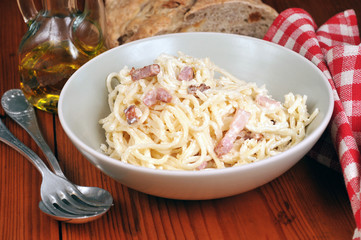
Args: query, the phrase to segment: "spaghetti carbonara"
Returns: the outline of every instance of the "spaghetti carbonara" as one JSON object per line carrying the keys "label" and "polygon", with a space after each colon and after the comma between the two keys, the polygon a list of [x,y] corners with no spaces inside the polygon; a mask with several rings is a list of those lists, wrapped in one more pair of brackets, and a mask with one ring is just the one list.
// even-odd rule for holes
{"label": "spaghetti carbonara", "polygon": [[193,170],[216,169],[241,165],[261,160],[284,151],[298,143],[305,137],[305,128],[315,117],[318,112],[317,108],[312,114],[308,113],[306,103],[307,97],[290,93],[286,95],[283,103],[272,99],[264,86],[259,87],[254,83],[241,81],[211,62],[208,58],[200,59],[179,53],[178,56],[160,55],[151,65],[137,69],[125,67],[119,72],[109,74],[106,80],[106,84],[108,91],[108,101],[111,113],[99,122],[105,130],[106,142],[101,145],[101,150],[111,157],[127,163],[150,168],[176,170]]}

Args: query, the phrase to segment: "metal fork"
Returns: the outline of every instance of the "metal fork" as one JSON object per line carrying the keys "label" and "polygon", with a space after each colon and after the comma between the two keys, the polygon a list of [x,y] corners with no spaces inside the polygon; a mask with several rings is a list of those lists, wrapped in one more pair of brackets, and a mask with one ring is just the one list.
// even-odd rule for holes
{"label": "metal fork", "polygon": [[43,178],[41,186],[41,195],[42,203],[55,215],[62,212],[64,216],[85,216],[102,215],[108,210],[111,204],[109,206],[109,201],[103,202],[95,200],[85,203],[83,195],[77,188],[77,187],[66,179],[54,174],[36,154],[13,135],[5,126],[1,120],[0,123],[0,140],[7,144],[15,149],[28,159],[39,171]]}

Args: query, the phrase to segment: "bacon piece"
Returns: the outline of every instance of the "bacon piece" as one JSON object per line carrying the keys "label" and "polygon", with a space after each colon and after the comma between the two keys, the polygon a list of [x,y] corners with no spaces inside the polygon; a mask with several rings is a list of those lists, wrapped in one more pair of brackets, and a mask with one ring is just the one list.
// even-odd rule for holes
{"label": "bacon piece", "polygon": [[161,101],[167,103],[171,102],[172,98],[172,96],[166,89],[162,88],[158,88],[148,92],[144,97],[143,99],[143,103],[149,107],[156,104],[158,102],[156,101]]}
{"label": "bacon piece", "polygon": [[137,122],[141,115],[141,111],[134,105],[130,105],[129,107],[124,110],[124,111],[126,118],[127,122],[129,125],[134,123]]}
{"label": "bacon piece", "polygon": [[168,103],[170,103],[172,99],[172,96],[166,89],[162,88],[157,88],[157,94],[156,99],[163,102]]}
{"label": "bacon piece", "polygon": [[238,108],[231,123],[229,129],[223,138],[219,141],[214,150],[218,157],[220,157],[225,154],[226,154],[232,149],[234,141],[235,141],[239,133],[242,131],[249,119],[251,114],[248,112]]}
{"label": "bacon piece", "polygon": [[157,100],[157,92],[156,90],[152,90],[148,92],[147,92],[143,99],[143,103],[148,106],[148,107],[153,105],[156,104]]}
{"label": "bacon piece", "polygon": [[257,95],[256,100],[256,101],[260,106],[268,108],[276,107],[280,107],[281,105],[281,103],[268,97],[260,95]]}
{"label": "bacon piece", "polygon": [[193,79],[194,77],[194,72],[192,67],[186,66],[180,71],[180,72],[178,76],[178,80],[181,81],[189,81]]}
{"label": "bacon piece", "polygon": [[194,85],[190,85],[187,89],[188,94],[195,94],[198,89],[199,91],[203,92],[208,89],[210,89],[210,87],[203,83],[198,86]]}
{"label": "bacon piece", "polygon": [[136,69],[133,67],[130,72],[131,77],[133,81],[150,77],[156,76],[160,71],[160,66],[157,64],[151,64],[153,65],[149,65],[142,68]]}

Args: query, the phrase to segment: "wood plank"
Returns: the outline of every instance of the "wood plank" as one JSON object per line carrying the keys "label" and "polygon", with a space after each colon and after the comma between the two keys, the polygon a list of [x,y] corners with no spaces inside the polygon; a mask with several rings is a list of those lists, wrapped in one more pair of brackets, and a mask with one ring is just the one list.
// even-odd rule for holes
{"label": "wood plank", "polygon": [[[80,225],[62,224],[63,239],[97,239],[102,236],[106,236],[112,239],[172,239],[178,237],[182,239],[251,239],[248,237],[257,235],[262,239],[284,239],[297,238],[306,239],[310,238],[323,239],[350,239],[355,227],[350,207],[341,205],[348,201],[342,177],[340,174],[308,159],[304,159],[288,172],[265,186],[249,192],[232,197],[221,199],[205,201],[180,201],[160,198],[147,195],[123,186],[99,172],[96,168],[85,160],[77,151],[72,144],[66,144],[59,150],[65,162],[66,174],[78,183],[84,181],[87,175],[92,176],[91,180],[99,178],[104,184],[99,186],[108,189],[114,196],[114,206],[105,217],[86,225]],[[57,139],[61,142],[67,142],[65,134],[61,128],[57,127]],[[87,183],[91,185],[99,180],[93,182],[87,177]],[[76,161],[69,160],[71,155]]]}
{"label": "wood plank", "polygon": [[[270,209],[285,235],[289,238],[297,238],[306,239],[312,236],[316,239],[351,239],[355,225],[354,220],[349,218],[352,213],[351,209],[340,205],[340,201],[348,202],[347,194],[343,180],[342,175],[319,164],[308,158],[305,158],[291,170],[279,178],[261,188],[260,189]],[[334,211],[335,208],[342,208],[344,211]]]}
{"label": "wood plank", "polygon": [[[0,187],[0,239],[59,239],[59,225],[57,221],[51,220],[39,210],[41,176],[29,161],[14,150],[10,149],[7,145],[0,143],[0,174],[1,178]],[[0,75],[0,94],[11,88],[19,88],[19,76],[17,71],[18,59],[17,52],[20,41],[26,29],[26,26],[21,17],[15,1],[0,1],[0,35],[1,55],[0,64],[1,68]],[[0,108],[1,119],[16,136],[32,149],[39,153],[36,145],[22,129],[18,126],[8,117],[3,117],[5,114],[2,108]],[[52,122],[47,128],[53,129]]]}
{"label": "wood plank", "polygon": [[[25,158],[4,144],[0,143],[0,239],[127,239],[307,239],[351,239],[355,226],[353,217],[343,180],[341,175],[309,159],[305,158],[285,174],[270,183],[252,191],[228,198],[205,201],[182,201],[160,198],[141,193],[121,185],[102,173],[79,153],[66,136],[57,117],[37,110],[40,126],[46,140],[57,155],[61,166],[68,178],[78,184],[102,187],[110,191],[114,198],[114,205],[104,217],[91,223],[77,225],[57,222],[41,213],[38,208],[40,197],[39,191],[41,182],[40,174],[36,170]],[[16,5],[16,1],[0,1],[0,39],[1,49],[0,94],[11,88],[19,88],[19,77],[17,71],[17,51],[20,40],[26,29]],[[308,11],[319,25],[335,14],[350,8],[355,8],[360,23],[361,2],[352,0],[324,0],[320,1],[306,0],[263,0],[279,11],[292,7],[300,7]],[[37,146],[23,130],[7,117],[0,107],[1,119],[17,137],[41,156],[43,156]]]}
{"label": "wood plank", "polygon": [[[59,230],[58,222],[50,219],[38,209],[38,205],[40,198],[40,193],[41,175],[29,161],[17,152],[1,142],[0,145],[0,156],[1,180],[0,187],[1,191],[0,198],[0,204],[1,208],[0,215],[0,239],[59,239]],[[35,143],[28,137],[27,133],[8,118],[2,119],[11,131],[16,136],[35,152],[39,152]]]}

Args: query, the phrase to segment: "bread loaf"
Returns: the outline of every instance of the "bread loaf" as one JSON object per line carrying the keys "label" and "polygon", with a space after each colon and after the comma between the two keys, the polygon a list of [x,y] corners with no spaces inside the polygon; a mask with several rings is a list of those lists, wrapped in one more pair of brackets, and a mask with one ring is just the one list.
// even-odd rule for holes
{"label": "bread loaf", "polygon": [[271,24],[278,14],[274,9],[264,3],[260,0],[105,0],[106,17],[107,27],[107,39],[109,47],[114,47],[124,43],[143,38],[162,34],[178,32],[192,32],[197,31],[210,32],[219,32],[232,33],[251,36],[259,38],[263,37]]}

